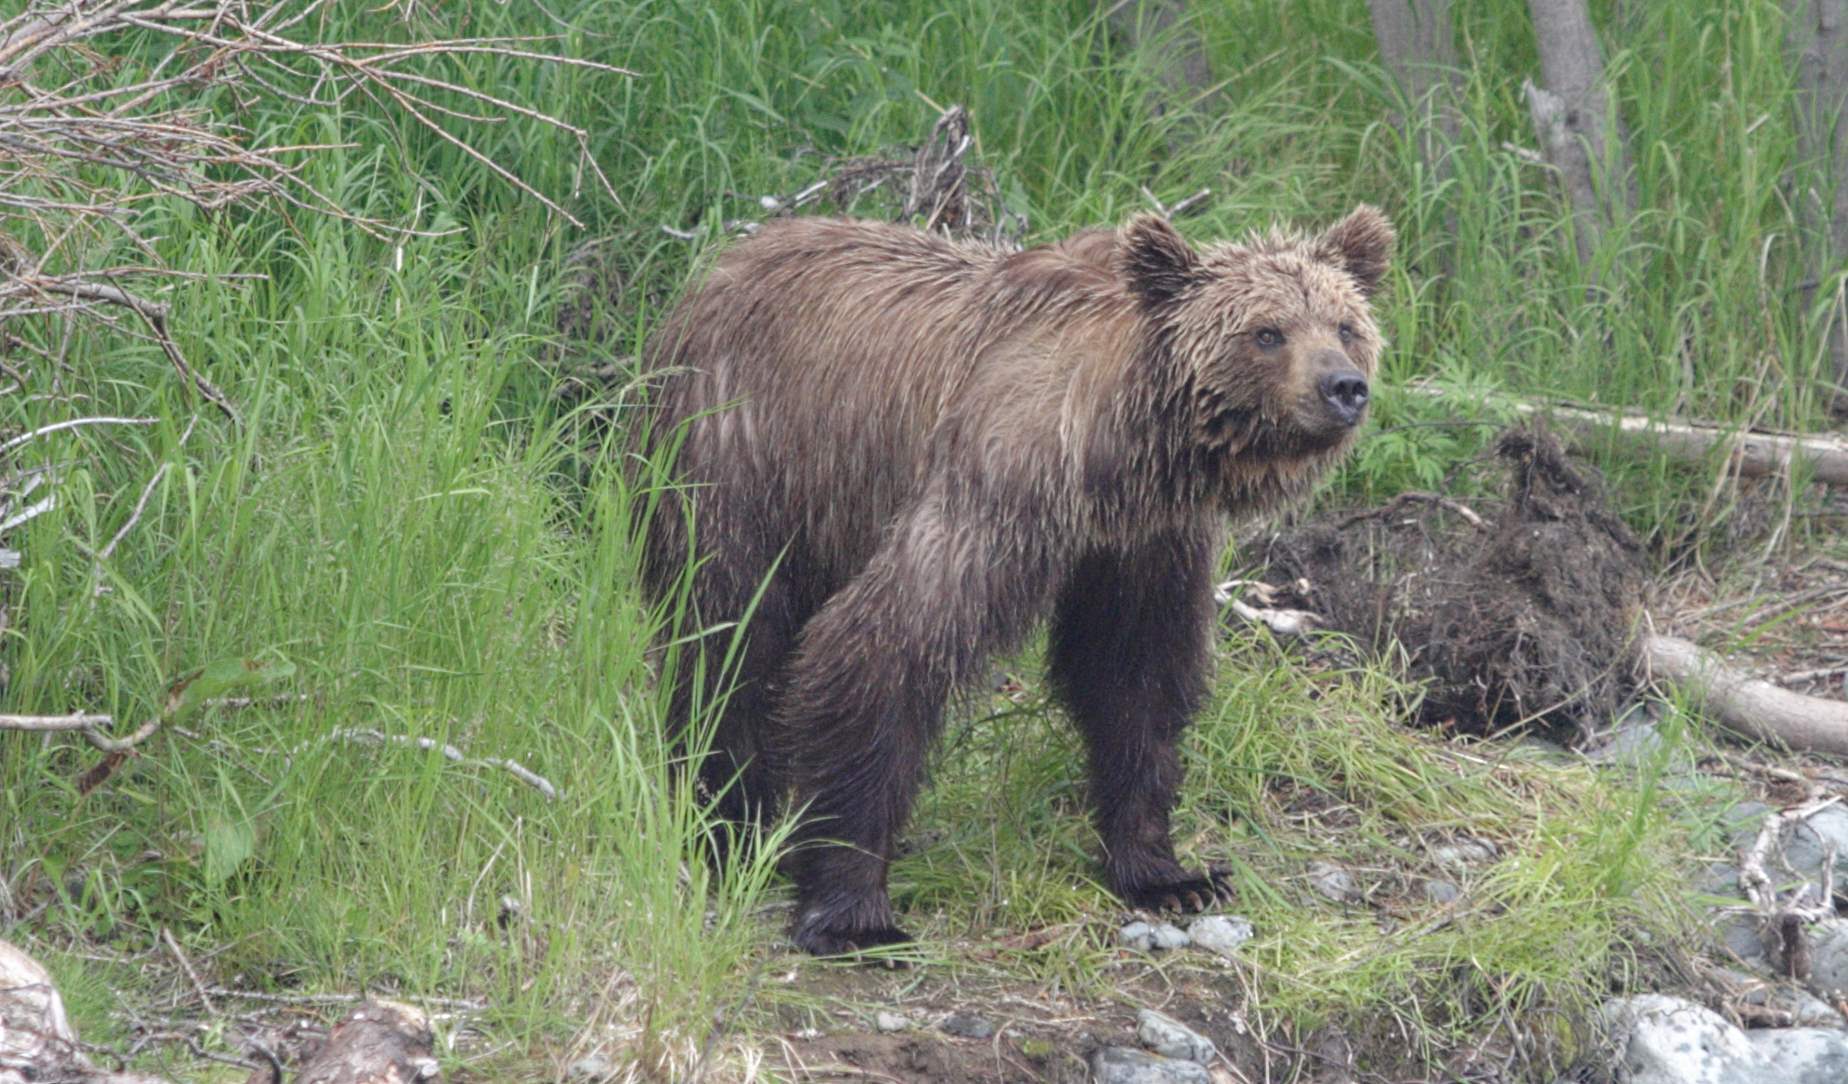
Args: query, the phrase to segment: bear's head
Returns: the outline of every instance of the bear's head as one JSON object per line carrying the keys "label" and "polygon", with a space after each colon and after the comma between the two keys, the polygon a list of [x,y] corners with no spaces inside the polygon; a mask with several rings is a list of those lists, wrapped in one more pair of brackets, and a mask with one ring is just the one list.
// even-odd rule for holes
{"label": "bear's head", "polygon": [[1273,232],[1196,251],[1162,218],[1145,214],[1129,221],[1118,237],[1119,270],[1175,379],[1175,404],[1188,443],[1236,480],[1260,474],[1311,472],[1347,447],[1364,415],[1383,342],[1369,305],[1387,269],[1395,232],[1381,211],[1364,204],[1318,236]]}

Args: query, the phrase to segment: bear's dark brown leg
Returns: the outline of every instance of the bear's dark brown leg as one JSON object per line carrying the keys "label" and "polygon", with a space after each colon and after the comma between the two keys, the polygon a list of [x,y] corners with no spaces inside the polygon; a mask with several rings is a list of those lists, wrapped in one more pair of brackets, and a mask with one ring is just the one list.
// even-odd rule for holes
{"label": "bear's dark brown leg", "polygon": [[689,731],[696,718],[713,719],[710,741],[698,761],[697,777],[702,799],[712,801],[721,824],[712,858],[721,863],[740,848],[749,848],[763,825],[775,816],[781,787],[764,747],[776,685],[783,676],[803,617],[785,567],[780,567],[761,531],[744,530],[716,499],[702,504],[699,531],[704,557],[693,574],[685,627],[700,630],[742,621],[741,626],[712,633],[681,649],[678,675],[668,704],[668,732],[680,755],[693,755]]}
{"label": "bear's dark brown leg", "polygon": [[799,902],[792,936],[801,949],[825,956],[909,940],[894,921],[886,889],[887,863],[919,786],[929,744],[938,732],[947,698],[994,652],[1015,643],[1037,615],[1047,582],[1043,557],[1022,551],[1037,541],[988,537],[990,527],[1006,517],[946,513],[941,504],[928,504],[901,516],[887,542],[862,573],[825,604],[804,629],[779,708],[779,747],[787,751],[793,803],[804,812],[794,861]]}
{"label": "bear's dark brown leg", "polygon": [[1096,552],[1081,559],[1060,591],[1049,642],[1051,679],[1055,690],[1088,742],[1094,813],[1103,844],[1107,880],[1132,905],[1156,909],[1203,910],[1225,891],[1218,877],[1186,869],[1176,860],[1170,835],[1170,816],[1182,775],[1177,739],[1206,695],[1210,678],[1213,607],[1211,577],[1219,543],[1218,530],[1206,526],[1153,539],[1131,551]]}

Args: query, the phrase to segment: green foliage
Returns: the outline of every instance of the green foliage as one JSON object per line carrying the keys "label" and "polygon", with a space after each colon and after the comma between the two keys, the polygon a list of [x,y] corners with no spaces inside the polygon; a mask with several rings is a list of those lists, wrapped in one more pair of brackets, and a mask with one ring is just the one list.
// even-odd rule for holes
{"label": "green foliage", "polygon": [[[761,972],[801,966],[780,956],[771,846],[750,866],[715,875],[702,860],[708,817],[672,780],[647,644],[678,613],[648,613],[636,595],[630,509],[650,491],[580,448],[592,420],[552,398],[555,315],[581,240],[451,144],[359,98],[336,116],[260,100],[244,118],[257,140],[353,144],[310,159],[304,176],[352,211],[425,231],[381,238],[334,219],[171,207],[154,243],[171,263],[199,275],[172,296],[181,346],[244,410],[243,430],[200,416],[154,344],[99,329],[9,328],[66,358],[60,388],[81,387],[96,412],[160,417],[153,427],[77,430],[33,442],[9,466],[58,466],[61,503],[16,536],[23,564],[2,579],[7,710],[185,716],[91,795],[77,789],[94,750],[0,733],[0,879],[34,922],[3,937],[142,952],[164,925],[245,981],[481,996],[502,1063],[531,1070],[584,1034],[650,1066],[698,1061],[717,1012],[745,1035],[781,997]],[[474,5],[329,7],[330,38],[555,34],[554,49],[632,68],[634,77],[480,55],[448,74],[587,125],[617,202],[579,183],[572,140],[539,124],[455,125],[455,132],[610,235],[618,274],[598,359],[631,356],[726,222],[814,179],[829,160],[915,142],[950,102],[971,110],[979,154],[1042,240],[1199,189],[1215,191],[1184,231],[1204,241],[1275,221],[1326,222],[1360,199],[1381,203],[1402,229],[1402,255],[1380,305],[1391,347],[1372,431],[1331,490],[1342,499],[1436,487],[1494,431],[1490,392],[1541,394],[1798,426],[1818,419],[1821,345],[1816,314],[1801,309],[1797,224],[1782,179],[1797,162],[1774,2],[1625,5],[1603,21],[1636,165],[1634,219],[1609,232],[1590,270],[1577,267],[1556,194],[1519,148],[1532,143],[1517,87],[1536,64],[1520,2],[1457,5],[1467,62],[1459,129],[1437,174],[1392,114],[1359,0],[1196,5],[1223,92],[1193,104],[1162,99],[1158,51],[1126,57],[1087,2],[576,2]],[[1481,1033],[1501,1007],[1570,1014],[1638,967],[1625,938],[1638,927],[1663,932],[1666,858],[1683,830],[1650,782],[1456,748],[1393,726],[1404,691],[1381,672],[1326,673],[1262,644],[1230,648],[1220,691],[1192,741],[1181,837],[1194,858],[1235,863],[1264,1011],[1294,1025],[1373,1014],[1407,1019],[1424,1054]],[[1032,696],[952,727],[893,892],[941,970],[981,969],[1098,998],[1118,996],[1112,901],[1097,882],[1075,741]],[[1375,913],[1320,904],[1300,878],[1305,861],[1329,855],[1418,872],[1424,843],[1452,832],[1492,839],[1499,853],[1455,914],[1395,893],[1384,938]],[[1614,488],[1639,526],[1653,530],[1700,510],[1712,476],[1613,458]],[[1054,928],[1075,934],[973,964],[966,948],[992,933]],[[0,398],[9,429],[55,420],[49,385]],[[76,979],[79,1022],[109,1035],[106,987]],[[475,762],[350,737],[360,730],[452,743]],[[95,560],[162,465],[144,514],[108,560]],[[555,802],[482,758],[510,758],[558,785]],[[129,70],[159,61],[151,42],[107,43]]]}

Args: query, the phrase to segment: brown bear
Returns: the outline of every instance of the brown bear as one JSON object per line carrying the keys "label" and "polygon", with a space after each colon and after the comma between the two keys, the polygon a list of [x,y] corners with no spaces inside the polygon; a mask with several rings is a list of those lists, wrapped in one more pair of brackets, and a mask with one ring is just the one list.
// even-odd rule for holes
{"label": "brown bear", "polygon": [[689,611],[671,637],[743,624],[739,640],[710,631],[678,669],[668,709],[676,734],[697,714],[717,712],[713,742],[699,766],[700,786],[745,833],[787,802],[798,815],[796,944],[827,955],[903,941],[886,894],[887,869],[949,699],[1048,617],[1050,685],[1088,742],[1090,792],[1109,885],[1136,907],[1205,909],[1224,891],[1220,879],[1177,862],[1168,823],[1182,772],[1175,742],[1208,690],[1214,611],[1212,577],[1229,518],[1270,508],[1301,491],[1352,443],[1382,344],[1369,304],[1387,269],[1394,232],[1380,211],[1364,205],[1318,237],[1275,232],[1195,251],[1164,219],[1147,215],[1026,252],[954,241],[896,225],[819,218],[777,221],[728,251],[651,338],[645,364],[660,376],[637,451],[672,470],[644,520],[643,582],[656,601],[670,598],[691,572]]}

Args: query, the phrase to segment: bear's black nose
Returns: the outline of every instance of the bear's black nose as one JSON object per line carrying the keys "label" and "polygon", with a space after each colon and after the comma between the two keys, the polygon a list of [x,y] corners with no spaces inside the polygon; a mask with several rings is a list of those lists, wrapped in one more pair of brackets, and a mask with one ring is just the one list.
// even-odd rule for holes
{"label": "bear's black nose", "polygon": [[1322,395],[1342,424],[1353,425],[1358,421],[1368,402],[1369,390],[1367,381],[1358,370],[1350,369],[1326,375],[1319,381],[1319,389]]}

